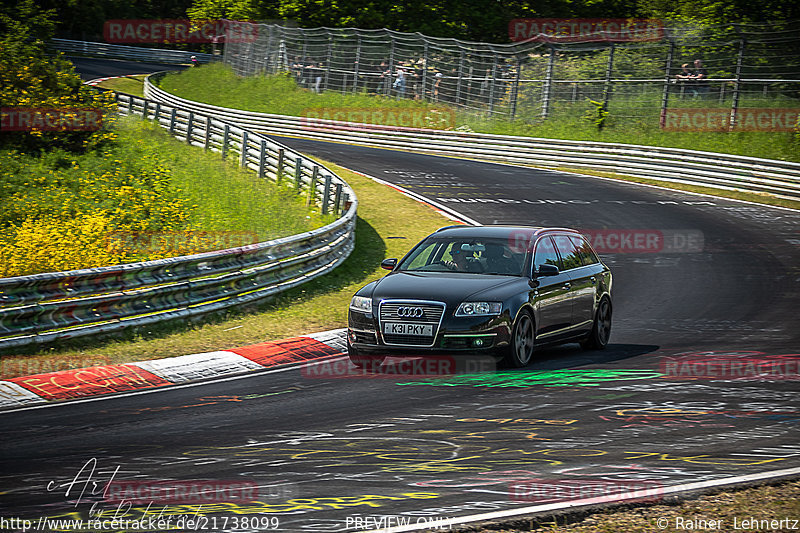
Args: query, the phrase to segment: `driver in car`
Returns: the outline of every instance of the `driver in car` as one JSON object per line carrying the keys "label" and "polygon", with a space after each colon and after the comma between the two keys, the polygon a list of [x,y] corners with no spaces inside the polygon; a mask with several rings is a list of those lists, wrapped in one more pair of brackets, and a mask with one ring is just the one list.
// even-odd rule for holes
{"label": "driver in car", "polygon": [[453,271],[462,272],[481,272],[480,265],[474,256],[474,250],[468,243],[456,243],[451,249],[450,254],[453,259],[452,261],[442,261],[443,264]]}

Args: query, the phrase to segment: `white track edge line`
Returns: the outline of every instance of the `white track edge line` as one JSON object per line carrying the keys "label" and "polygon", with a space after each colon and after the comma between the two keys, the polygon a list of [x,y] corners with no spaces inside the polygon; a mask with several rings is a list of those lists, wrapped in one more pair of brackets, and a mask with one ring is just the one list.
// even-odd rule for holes
{"label": "white track edge line", "polygon": [[[508,518],[524,514],[548,512],[601,504],[624,503],[627,499],[636,500],[641,499],[642,495],[635,492],[628,497],[613,501],[608,501],[606,497],[597,497],[552,504],[531,506],[527,507],[438,520],[411,525],[397,526],[387,528],[363,531],[367,533],[395,533],[428,529],[444,529],[447,525],[449,530],[455,525],[478,521],[485,521],[500,518]],[[800,467],[732,477],[678,485],[663,488],[663,495],[749,482],[794,475],[800,475]]]}

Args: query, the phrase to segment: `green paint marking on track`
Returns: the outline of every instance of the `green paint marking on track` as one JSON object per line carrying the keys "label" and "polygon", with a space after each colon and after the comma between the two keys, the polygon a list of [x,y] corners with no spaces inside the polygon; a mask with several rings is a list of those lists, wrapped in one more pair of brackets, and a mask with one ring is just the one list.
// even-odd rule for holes
{"label": "green paint marking on track", "polygon": [[597,386],[606,382],[619,381],[644,380],[664,377],[663,373],[651,370],[625,369],[591,369],[589,370],[566,370],[519,372],[504,372],[481,374],[467,374],[444,377],[411,382],[398,382],[397,385],[461,386],[501,388],[506,387],[524,387],[543,386],[547,387],[564,386]]}

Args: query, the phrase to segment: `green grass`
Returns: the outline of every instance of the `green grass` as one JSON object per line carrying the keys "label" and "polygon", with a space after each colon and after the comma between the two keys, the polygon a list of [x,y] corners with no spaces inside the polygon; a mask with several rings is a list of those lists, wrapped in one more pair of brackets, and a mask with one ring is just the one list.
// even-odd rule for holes
{"label": "green grass", "polygon": [[143,90],[144,79],[148,76],[146,75],[137,75],[114,78],[104,81],[97,85],[99,87],[140,97],[144,97]]}
{"label": "green grass", "polygon": [[[2,357],[8,368],[26,368],[26,360],[32,357],[36,364],[46,368],[49,360],[59,364],[68,361],[73,368],[106,362],[122,363],[230,348],[346,326],[348,304],[354,292],[367,282],[383,276],[386,272],[378,266],[385,257],[401,257],[413,245],[434,230],[451,222],[427,206],[403,196],[391,188],[329,163],[324,164],[344,178],[354,189],[359,201],[355,248],[349,258],[334,271],[281,295],[273,301],[256,306],[227,311],[192,322],[179,322],[130,331],[121,337],[111,337],[104,339],[79,339],[43,349],[28,347],[7,350]],[[408,221],[401,228],[395,223],[398,219]]]}
{"label": "green grass", "polygon": [[[612,98],[606,126],[600,131],[584,117],[594,108],[586,99],[574,103],[554,101],[548,121],[540,122],[538,106],[526,106],[524,91],[519,102],[520,114],[515,121],[491,119],[456,110],[456,127],[465,127],[476,132],[574,140],[584,140],[672,147],[743,155],[772,159],[800,161],[800,140],[796,134],[775,132],[673,132],[661,130],[659,126],[660,93],[654,92]],[[184,98],[232,108],[278,114],[302,116],[309,110],[332,109],[392,108],[401,109],[441,109],[444,105],[365,94],[316,93],[299,87],[287,75],[239,77],[223,64],[216,63],[167,75],[161,82],[161,87],[171,93]],[[772,98],[744,95],[740,103],[741,107],[799,107],[797,100],[782,96]],[[671,99],[671,107],[701,107],[729,109],[730,101],[680,99],[676,96]],[[640,117],[626,118],[634,109]]]}
{"label": "green grass", "polygon": [[276,186],[273,182],[259,179],[252,170],[238,169],[235,156],[223,161],[217,152],[204,152],[172,137],[162,128],[154,123],[131,117],[122,120],[136,137],[122,143],[117,157],[129,161],[138,161],[149,156],[156,163],[170,169],[171,182],[181,190],[181,195],[197,206],[190,220],[192,227],[206,231],[239,231],[256,233],[261,241],[304,232],[319,227],[334,220],[331,215],[323,216],[316,209],[308,210],[303,199],[296,196],[294,189],[287,181],[281,186]]}

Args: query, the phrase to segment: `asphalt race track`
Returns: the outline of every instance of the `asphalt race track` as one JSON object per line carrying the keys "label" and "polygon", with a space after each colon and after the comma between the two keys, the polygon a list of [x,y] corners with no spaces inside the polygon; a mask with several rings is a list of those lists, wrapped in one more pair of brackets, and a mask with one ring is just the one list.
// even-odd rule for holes
{"label": "asphalt race track", "polygon": [[[294,139],[279,139],[293,147],[409,189],[483,223],[505,223],[577,227],[601,236],[608,250],[598,250],[614,272],[614,320],[610,348],[600,352],[584,352],[575,344],[542,351],[528,369],[418,378],[402,377],[403,360],[389,359],[381,373],[365,377],[309,366],[257,373],[244,378],[0,414],[2,424],[0,504],[3,516],[89,518],[90,508],[112,510],[118,505],[100,493],[106,481],[214,480],[258,486],[258,497],[202,504],[205,531],[266,530],[321,532],[352,531],[523,508],[626,488],[658,488],[800,467],[798,382],[800,217],[793,211],[562,173]],[[157,502],[148,509],[146,503],[131,503],[125,518],[196,514],[197,506]],[[659,235],[652,247],[635,246],[637,235]],[[236,528],[244,516],[257,518],[257,527]],[[400,219],[396,237],[403,237]]]}

